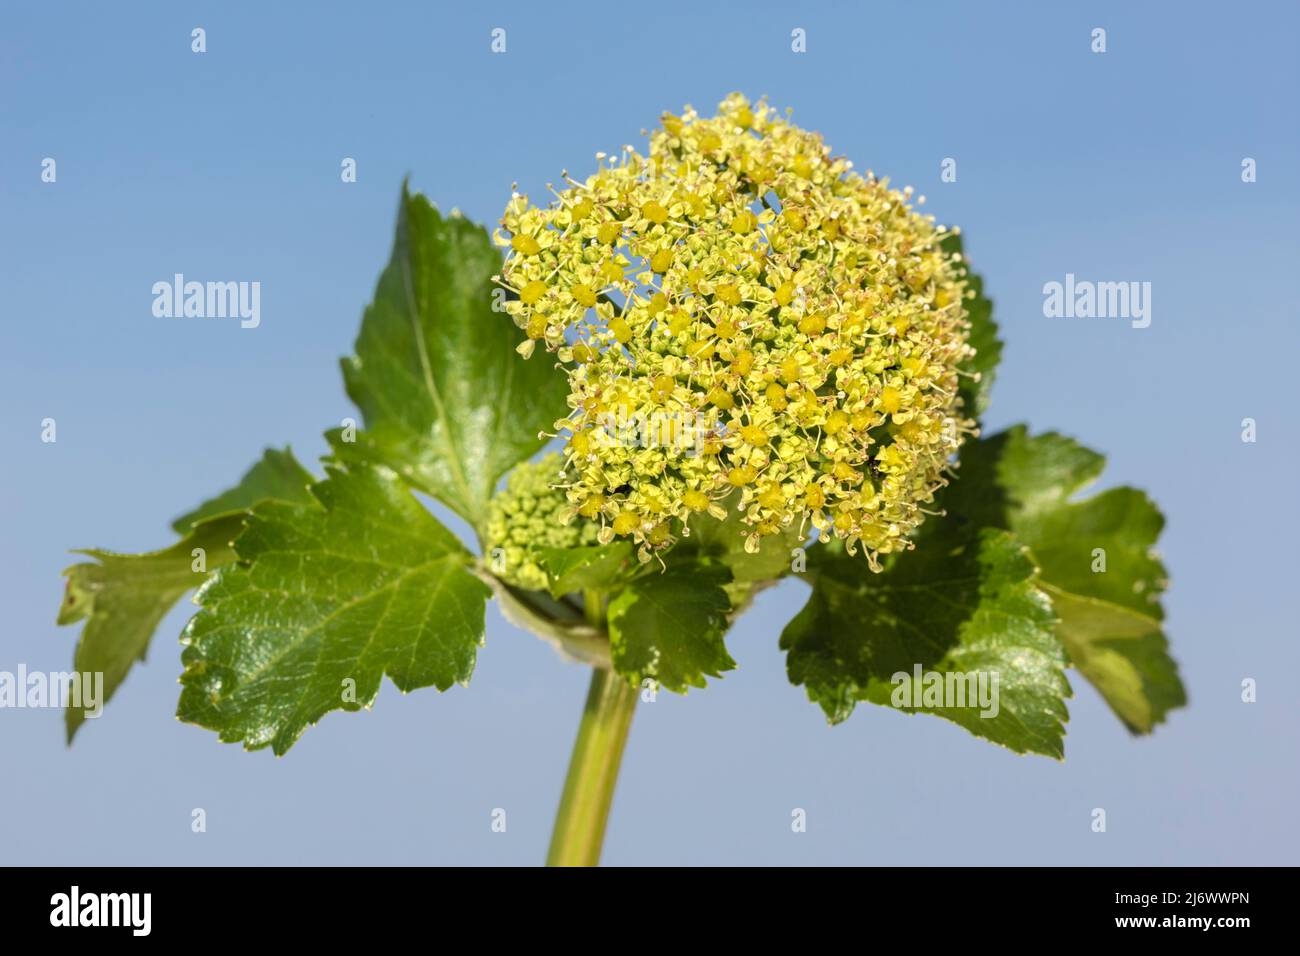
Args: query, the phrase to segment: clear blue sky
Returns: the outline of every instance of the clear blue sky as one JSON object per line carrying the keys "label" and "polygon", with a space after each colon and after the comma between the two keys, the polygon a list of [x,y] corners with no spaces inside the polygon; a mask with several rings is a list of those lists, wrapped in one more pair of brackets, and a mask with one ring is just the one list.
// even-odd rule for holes
{"label": "clear blue sky", "polygon": [[[0,509],[0,670],[69,668],[76,631],[53,626],[69,547],[145,549],[168,543],[168,521],[235,478],[267,445],[289,442],[309,462],[326,449],[319,433],[352,412],[337,372],[388,252],[401,180],[482,222],[495,221],[514,181],[531,191],[638,135],[667,107],[710,108],[732,89],[767,95],[857,163],[928,195],[927,210],[963,229],[1008,341],[989,422],[1063,430],[1110,454],[1105,481],[1143,485],[1167,512],[1168,627],[1192,702],[1149,739],[1131,739],[1090,688],[1076,680],[1064,763],[1010,755],[941,720],[866,707],[835,729],[786,680],[776,635],[805,598],[798,581],[766,593],[729,639],[741,669],[686,699],[666,695],[637,713],[607,844],[607,863],[1295,863],[1297,858],[1297,565],[1296,264],[1300,259],[1300,132],[1297,4],[867,3],[440,4],[62,3],[9,4],[0,16]],[[147,663],[68,751],[56,710],[0,711],[0,863],[535,863],[541,861],[588,675],[490,611],[488,637],[471,688],[402,696],[387,685],[372,713],[329,716],[282,759],[244,752],[174,718],[184,605],[164,621]],[[150,286],[175,274],[262,282],[261,327],[153,318]],[[1041,287],[1071,272],[1082,278],[1152,282],[1153,324],[1138,331],[1119,321],[1044,318]],[[340,183],[341,158],[358,160],[359,183]],[[507,54],[489,52],[491,28],[507,29]],[[1107,808],[1108,833],[1090,832],[1091,808]],[[58,420],[57,444],[39,442],[42,418]],[[808,833],[790,832],[791,808],[807,809]],[[1258,680],[1258,703],[1239,701],[1242,678]],[[208,53],[190,52],[191,28],[206,28]],[[1107,29],[1107,53],[1089,52],[1092,28]],[[58,183],[40,182],[42,158],[57,159]],[[1258,419],[1258,442],[1241,443],[1240,421]],[[958,160],[958,182],[939,182],[943,158]],[[192,808],[207,810],[208,833],[190,832]],[[1242,158],[1257,159],[1258,182],[1241,183]],[[807,54],[790,52],[793,28],[807,30]],[[508,810],[507,833],[490,832],[495,807]]]}

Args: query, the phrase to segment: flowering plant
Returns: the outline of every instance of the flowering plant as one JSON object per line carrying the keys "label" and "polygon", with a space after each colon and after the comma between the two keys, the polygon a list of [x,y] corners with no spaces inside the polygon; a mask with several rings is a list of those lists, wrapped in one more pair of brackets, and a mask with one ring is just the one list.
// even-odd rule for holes
{"label": "flowering plant", "polygon": [[[837,723],[862,702],[939,715],[1013,751],[1062,757],[1069,666],[1095,685],[1130,731],[1146,733],[1186,700],[1161,627],[1164,568],[1152,550],[1163,519],[1144,494],[1130,487],[1074,498],[1101,471],[1102,457],[1057,434],[1030,435],[1023,426],[986,438],[979,429],[1000,347],[981,280],[969,269],[958,234],[914,209],[924,200],[854,167],[767,104],[731,95],[713,117],[665,114],[644,155],[627,147],[581,182],[567,176],[544,207],[513,194],[494,237],[403,188],[394,248],[343,374],[365,423],[332,429],[321,480],[284,451],[269,450],[237,485],[174,522],[177,541],[148,555],[85,552],[94,560],[71,567],[59,623],[86,620],[76,652],[76,669],[103,672],[110,696],[145,652],[160,618],[195,585],[199,610],[184,629],[179,717],[246,746],[284,752],[327,712],[371,706],[385,674],[403,691],[468,682],[485,632],[485,602],[494,594],[508,618],[594,670],[548,859],[555,864],[595,864],[638,694],[701,687],[734,666],[724,635],[758,590],[794,575],[811,587],[807,603],[780,635],[791,679]],[[413,491],[433,496],[469,523],[480,547],[476,555],[419,502]],[[70,739],[83,716],[67,711]]]}

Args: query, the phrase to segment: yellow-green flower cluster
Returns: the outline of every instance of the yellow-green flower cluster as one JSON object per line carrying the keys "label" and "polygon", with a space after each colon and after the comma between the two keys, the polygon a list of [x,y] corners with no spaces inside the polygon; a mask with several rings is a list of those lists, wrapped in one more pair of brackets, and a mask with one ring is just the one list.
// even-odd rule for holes
{"label": "yellow-green flower cluster", "polygon": [[[569,178],[545,208],[516,193],[506,209],[496,241],[509,248],[500,282],[517,294],[508,310],[528,337],[519,350],[528,357],[540,341],[569,372],[571,415],[556,425],[567,438],[566,477],[561,480],[573,512],[602,524],[601,537],[628,536],[642,544],[642,556],[688,533],[692,514],[737,510],[753,551],[762,537],[810,523],[826,535],[862,543],[871,556],[905,547],[970,424],[961,416],[957,368],[968,356],[965,269],[939,247],[946,230],[910,208],[911,188],[899,191],[832,154],[818,135],[798,128],[767,105],[732,94],[715,117],[665,114],[645,156],[626,146],[617,158],[598,154],[599,169],[582,183]],[[635,442],[609,423],[628,420],[642,424]],[[684,428],[688,441],[644,440]]]}
{"label": "yellow-green flower cluster", "polygon": [[506,487],[491,499],[486,529],[488,562],[490,569],[502,579],[519,587],[532,590],[545,590],[548,578],[538,563],[539,552],[548,548],[567,548],[596,544],[600,526],[587,521],[568,521],[573,510],[564,493],[555,487],[563,466],[563,458],[557,454],[550,454],[535,462],[521,464],[510,473]]}

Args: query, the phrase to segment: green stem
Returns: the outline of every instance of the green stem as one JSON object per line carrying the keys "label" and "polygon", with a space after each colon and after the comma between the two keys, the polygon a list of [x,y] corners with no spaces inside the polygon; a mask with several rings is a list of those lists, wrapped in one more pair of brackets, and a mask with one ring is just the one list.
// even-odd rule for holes
{"label": "green stem", "polygon": [[605,628],[605,621],[604,600],[603,595],[598,591],[591,590],[583,592],[584,612],[588,623],[594,627]]}
{"label": "green stem", "polygon": [[[598,864],[606,826],[623,753],[636,704],[636,689],[611,670],[596,668],[593,673],[556,818],[547,859],[547,866],[594,866]],[[588,593],[585,600],[588,619],[594,624],[603,623],[603,602],[600,595]]]}

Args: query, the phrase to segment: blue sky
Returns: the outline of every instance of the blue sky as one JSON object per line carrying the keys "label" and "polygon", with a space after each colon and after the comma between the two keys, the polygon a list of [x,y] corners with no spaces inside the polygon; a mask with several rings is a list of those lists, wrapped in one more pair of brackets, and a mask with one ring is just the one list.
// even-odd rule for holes
{"label": "blue sky", "polygon": [[[135,4],[49,3],[8,8],[0,18],[0,362],[0,597],[6,610],[0,668],[66,669],[76,631],[53,626],[70,547],[140,550],[167,544],[169,520],[235,479],[266,445],[290,443],[306,462],[325,452],[320,433],[353,412],[338,374],[389,248],[401,180],[482,223],[495,222],[514,182],[530,192],[641,134],[667,108],[711,108],[732,89],[769,97],[863,168],[915,186],[939,220],[961,226],[1007,342],[988,424],[1062,430],[1109,454],[1104,482],[1144,486],[1167,513],[1168,629],[1192,702],[1150,738],[1132,739],[1090,688],[1076,680],[1064,763],[1013,756],[939,720],[866,707],[835,729],[786,680],[776,634],[805,598],[793,580],[764,595],[728,640],[741,668],[703,691],[639,708],[605,850],[607,863],[1295,863],[1298,646],[1294,613],[1297,435],[1294,401],[1300,150],[1296,4],[657,4]],[[472,686],[403,697],[388,685],[372,713],[329,716],[284,758],[245,753],[174,719],[183,606],[164,621],[147,662],[68,751],[56,710],[0,711],[0,863],[535,863],[542,859],[587,676],[493,612]],[[261,326],[154,318],[151,285],[175,274],[261,282]],[[1152,324],[1044,317],[1042,286],[1065,277],[1152,283]],[[790,832],[791,808],[808,810],[808,832]],[[1092,808],[1107,808],[1108,833],[1090,831]],[[43,418],[58,420],[58,443],[39,441]],[[208,833],[190,832],[192,808],[207,810]],[[357,159],[358,182],[340,182],[342,158]],[[492,28],[507,30],[507,53],[490,53]],[[1240,702],[1245,677],[1258,680],[1258,703]],[[1242,418],[1257,419],[1258,441],[1240,441]],[[1089,51],[1093,28],[1107,29],[1107,52]],[[207,53],[191,53],[192,28],[206,29]],[[57,183],[40,181],[43,158],[57,160]],[[957,182],[940,182],[940,163],[957,159]],[[792,29],[806,30],[807,53],[790,51]],[[507,833],[489,828],[496,807],[508,810]],[[1257,161],[1257,182],[1240,181],[1244,157]]]}

